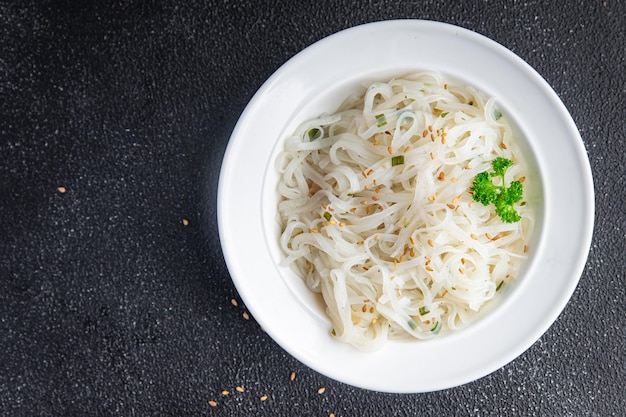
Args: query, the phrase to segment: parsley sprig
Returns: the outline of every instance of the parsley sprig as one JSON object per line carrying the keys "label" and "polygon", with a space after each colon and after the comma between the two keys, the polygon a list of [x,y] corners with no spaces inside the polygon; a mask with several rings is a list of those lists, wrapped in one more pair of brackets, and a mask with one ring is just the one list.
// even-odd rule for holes
{"label": "parsley sprig", "polygon": [[[511,223],[519,221],[521,218],[518,212],[514,209],[514,204],[522,199],[523,191],[522,182],[513,180],[507,188],[504,177],[508,168],[513,165],[513,161],[502,157],[498,157],[491,162],[493,172],[485,171],[477,174],[469,190],[473,195],[474,200],[481,203],[486,206],[492,203],[495,205],[496,213],[504,223]],[[492,177],[501,177],[501,185],[495,185],[492,180]]]}

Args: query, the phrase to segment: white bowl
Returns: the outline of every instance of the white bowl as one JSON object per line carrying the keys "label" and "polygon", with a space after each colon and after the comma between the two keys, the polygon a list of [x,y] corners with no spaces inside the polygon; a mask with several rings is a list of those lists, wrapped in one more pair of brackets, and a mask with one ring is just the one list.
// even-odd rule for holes
{"label": "white bowl", "polygon": [[[583,271],[591,241],[594,215],[594,198],[591,171],[582,140],[570,115],[554,91],[530,66],[504,47],[476,33],[451,25],[428,21],[399,20],[367,24],[343,31],[317,42],[291,59],[270,77],[249,103],[235,127],[223,161],[218,190],[218,216],[221,244],[232,279],[247,308],[268,334],[289,353],[316,371],[347,384],[372,390],[402,393],[434,391],[460,385],[484,376],[512,361],[534,343],[556,319],[569,300]],[[516,282],[475,322],[461,330],[426,341],[389,341],[380,351],[365,353],[334,340],[329,332],[331,326],[320,301],[289,268],[280,267],[276,213],[278,175],[274,163],[283,141],[303,121],[325,112],[333,112],[349,93],[364,81],[383,80],[417,70],[435,71],[474,86],[488,95],[497,97],[499,106],[513,121],[531,174],[536,176],[536,188],[525,197],[535,206],[538,220],[529,247],[529,258]]]}

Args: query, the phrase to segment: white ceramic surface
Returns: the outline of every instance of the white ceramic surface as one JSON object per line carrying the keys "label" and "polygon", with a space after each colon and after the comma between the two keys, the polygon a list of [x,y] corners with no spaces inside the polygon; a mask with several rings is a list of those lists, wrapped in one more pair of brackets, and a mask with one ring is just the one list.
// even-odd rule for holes
{"label": "white ceramic surface", "polygon": [[[230,274],[239,293],[247,307],[266,332],[286,351],[316,371],[345,383],[372,390],[401,393],[426,392],[457,386],[487,375],[512,361],[534,343],[556,319],[569,300],[583,271],[591,242],[594,214],[593,182],[585,149],[573,120],[556,94],[541,76],[512,52],[483,36],[455,26],[429,21],[399,20],[367,24],[343,31],[317,42],[292,58],[270,77],[249,103],[233,131],[222,166],[218,192],[218,218],[221,243]],[[288,268],[279,267],[278,228],[276,221],[276,173],[273,161],[284,140],[300,122],[324,112],[332,112],[351,91],[364,81],[383,80],[417,70],[435,71],[471,85],[498,99],[498,106],[515,122],[536,186],[525,199],[536,206],[539,219],[529,247],[529,259],[515,285],[478,321],[459,331],[427,341],[391,341],[380,351],[365,353],[334,340],[329,332],[331,326],[319,301]]]}

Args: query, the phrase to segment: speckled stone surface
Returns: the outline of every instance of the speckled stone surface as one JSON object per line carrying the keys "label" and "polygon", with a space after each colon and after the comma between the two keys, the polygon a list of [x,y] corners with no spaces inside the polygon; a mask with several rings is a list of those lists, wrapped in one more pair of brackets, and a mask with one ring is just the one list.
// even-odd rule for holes
{"label": "speckled stone surface", "polygon": [[[626,413],[626,309],[625,114],[626,80],[626,4],[618,0],[557,2],[519,1],[314,1],[139,1],[6,1],[0,2],[0,364],[0,416],[228,416],[486,416],[620,416]],[[460,387],[427,394],[399,395],[370,392],[338,383],[307,368],[278,347],[245,312],[225,266],[217,234],[216,193],[220,164],[231,132],[246,103],[269,75],[297,52],[325,36],[357,24],[393,18],[420,18],[452,23],[490,37],[522,57],[550,83],[572,114],[588,150],[596,192],[596,225],[588,262],[574,296],[553,326],[525,353],[493,374]]]}

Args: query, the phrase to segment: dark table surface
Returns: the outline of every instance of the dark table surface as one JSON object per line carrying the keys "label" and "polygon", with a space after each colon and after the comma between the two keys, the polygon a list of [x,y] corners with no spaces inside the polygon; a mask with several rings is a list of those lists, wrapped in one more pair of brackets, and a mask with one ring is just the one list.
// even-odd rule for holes
{"label": "dark table surface", "polygon": [[[64,415],[135,416],[296,416],[467,415],[608,416],[626,413],[625,327],[626,218],[625,203],[626,4],[622,0],[555,2],[521,1],[246,1],[165,1],[4,1],[0,3],[0,383],[0,414],[8,416]],[[338,383],[302,365],[273,342],[247,313],[226,269],[217,233],[216,192],[221,161],[235,123],[252,95],[277,68],[299,51],[327,35],[358,24],[397,18],[420,18],[451,23],[478,32],[506,46],[533,66],[559,94],[580,130],[593,171],[596,196],[596,224],[588,260],[575,294],[554,325],[520,357],[492,374],[464,386],[427,394],[400,395],[371,392]]]}

